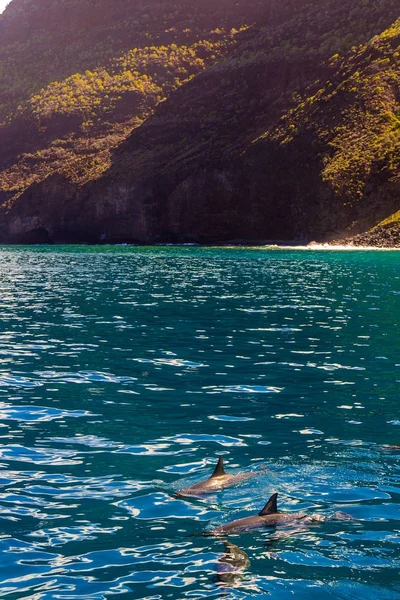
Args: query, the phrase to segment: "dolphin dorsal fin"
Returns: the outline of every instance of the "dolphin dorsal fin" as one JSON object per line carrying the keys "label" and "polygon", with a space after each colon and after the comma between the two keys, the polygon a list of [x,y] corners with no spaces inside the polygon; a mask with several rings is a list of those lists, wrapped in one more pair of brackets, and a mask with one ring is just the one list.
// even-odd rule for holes
{"label": "dolphin dorsal fin", "polygon": [[225,475],[225,472],[223,464],[223,458],[221,457],[219,457],[217,465],[212,475],[211,474],[211,478],[220,476]]}
{"label": "dolphin dorsal fin", "polygon": [[278,512],[277,505],[277,501],[278,493],[274,493],[270,498],[265,506],[261,511],[258,516],[265,516],[271,514],[275,514]]}

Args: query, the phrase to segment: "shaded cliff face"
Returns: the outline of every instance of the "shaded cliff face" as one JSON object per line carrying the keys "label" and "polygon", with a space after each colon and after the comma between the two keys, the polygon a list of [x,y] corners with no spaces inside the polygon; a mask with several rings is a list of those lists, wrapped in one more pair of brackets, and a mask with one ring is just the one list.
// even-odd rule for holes
{"label": "shaded cliff face", "polygon": [[[203,32],[200,47],[194,39],[189,51],[178,46],[161,51],[159,45],[138,55],[136,48],[124,59],[134,79],[121,93],[121,72],[111,72],[112,82],[92,83],[100,73],[50,87],[16,111],[1,129],[3,165],[0,222],[0,240],[16,242],[80,241],[97,242],[131,241],[136,242],[209,242],[332,239],[366,230],[400,209],[399,164],[399,23],[387,28],[399,11],[393,3],[342,2],[318,2],[254,2],[250,7],[238,4],[237,30]],[[212,14],[211,5],[201,4],[206,24],[231,6],[227,0]],[[90,88],[90,98],[85,104],[75,92],[79,85]],[[75,100],[64,109],[61,101],[72,96]],[[351,51],[352,42],[365,42]]]}

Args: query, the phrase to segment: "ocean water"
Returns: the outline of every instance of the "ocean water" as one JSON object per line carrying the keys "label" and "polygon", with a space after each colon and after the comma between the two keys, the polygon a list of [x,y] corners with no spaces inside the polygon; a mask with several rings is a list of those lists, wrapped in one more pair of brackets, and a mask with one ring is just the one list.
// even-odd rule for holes
{"label": "ocean water", "polygon": [[[0,597],[15,599],[200,599],[295,598],[311,600],[400,599],[400,451],[385,449],[385,445],[400,444],[399,352],[400,252],[322,251],[179,247],[75,247],[4,247],[0,249],[0,552]],[[273,492],[279,492],[279,507],[285,511],[301,510],[327,517],[340,510],[352,516],[352,520],[321,522],[311,526],[246,532],[223,539],[200,535],[207,529],[259,511]],[[176,498],[175,491],[208,476],[220,455],[232,472],[266,470],[240,485],[203,498]]]}

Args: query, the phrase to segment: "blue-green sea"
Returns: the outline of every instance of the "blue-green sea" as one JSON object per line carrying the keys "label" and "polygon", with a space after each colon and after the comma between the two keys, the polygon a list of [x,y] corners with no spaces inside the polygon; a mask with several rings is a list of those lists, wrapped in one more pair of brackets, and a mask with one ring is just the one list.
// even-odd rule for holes
{"label": "blue-green sea", "polygon": [[[255,598],[317,600],[352,599],[400,599],[400,451],[384,447],[400,443],[400,251],[330,251],[252,248],[39,246],[0,248],[0,598],[33,600],[126,598],[151,600],[240,599]],[[273,492],[278,492],[281,511],[304,511],[330,517],[336,510],[350,514],[353,520],[331,520],[300,528],[268,529],[238,534],[226,540],[199,535],[205,530],[260,511]],[[174,492],[209,476],[221,455],[229,472],[268,470],[236,486],[203,498],[179,498]]]}

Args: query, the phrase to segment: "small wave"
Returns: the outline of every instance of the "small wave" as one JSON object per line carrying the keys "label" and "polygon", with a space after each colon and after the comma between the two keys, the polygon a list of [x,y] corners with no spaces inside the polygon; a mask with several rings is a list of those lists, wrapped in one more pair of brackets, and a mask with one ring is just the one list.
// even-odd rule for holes
{"label": "small wave", "polygon": [[6,375],[2,375],[0,378],[0,386],[3,387],[31,388],[43,386],[43,383],[36,380],[36,379],[19,376],[15,375],[16,376]]}
{"label": "small wave", "polygon": [[329,371],[344,370],[365,371],[366,369],[365,367],[355,366],[350,366],[338,364],[326,364],[322,365],[316,367],[322,370]]}
{"label": "small wave", "polygon": [[272,417],[272,418],[281,419],[301,418],[304,418],[305,415],[303,414],[291,413],[280,413],[282,414],[277,414]]}
{"label": "small wave", "polygon": [[[66,484],[68,482],[56,482],[60,487],[56,487],[52,485],[31,485],[26,488],[27,493],[40,496],[48,496],[60,499],[70,500],[82,499],[100,500],[105,502],[132,495],[134,493],[145,490],[151,487],[151,483],[135,481],[122,481],[111,479],[91,478],[79,480],[76,485]],[[62,487],[62,483],[66,486]]]}
{"label": "small wave", "polygon": [[[386,252],[391,251],[398,251],[400,248],[384,248],[372,246],[358,246],[351,244],[344,244],[340,245],[325,243],[313,243],[309,245],[299,246],[278,246],[277,249],[281,251],[289,250],[292,251],[337,251],[369,251],[373,252],[380,251]],[[266,247],[267,251],[270,247]]]}
{"label": "small wave", "polygon": [[11,444],[7,446],[0,446],[0,458],[9,461],[14,461],[31,463],[41,465],[76,465],[82,463],[81,459],[77,457],[77,453],[72,451],[66,450],[39,448],[28,448],[18,444]]}
{"label": "small wave", "polygon": [[87,523],[80,526],[72,527],[57,527],[46,529],[40,529],[30,533],[27,537],[35,539],[35,546],[51,546],[49,547],[62,546],[71,542],[80,542],[92,540],[96,540],[101,535],[112,535],[121,529],[121,526],[108,527],[104,527],[94,524]]}
{"label": "small wave", "polygon": [[93,435],[87,435],[79,434],[74,437],[50,437],[46,439],[51,442],[57,444],[83,445],[89,447],[93,448],[106,449],[115,449],[124,447],[124,445],[116,442],[111,441],[105,438],[101,438]]}
{"label": "small wave", "polygon": [[84,410],[73,410],[75,411],[38,406],[21,406],[17,407],[8,405],[0,402],[0,421],[15,420],[25,422],[41,422],[57,420],[67,418],[80,418],[84,417],[95,416],[95,414]]}
{"label": "small wave", "polygon": [[[210,519],[210,511],[208,506],[198,506],[192,505],[183,500],[172,498],[166,494],[160,493],[150,493],[133,499],[117,502],[116,506],[121,507],[128,511],[132,516],[138,519],[163,519],[167,518],[180,519],[186,519],[189,517],[195,520],[206,520]],[[220,514],[214,510],[214,514]]]}
{"label": "small wave", "polygon": [[246,446],[247,444],[241,439],[229,436],[222,435],[216,434],[215,435],[209,434],[181,434],[175,436],[164,438],[166,441],[184,445],[198,444],[196,443],[201,442],[208,442],[215,443],[219,445],[228,447],[239,446]]}
{"label": "small wave", "polygon": [[68,371],[60,372],[59,371],[48,371],[36,371],[35,374],[42,379],[49,382],[54,381],[60,381],[70,383],[79,383],[77,384],[86,383],[100,382],[111,383],[128,383],[137,382],[137,378],[129,376],[118,376],[112,373],[96,371],[86,370],[76,372]]}
{"label": "small wave", "polygon": [[134,445],[125,445],[113,451],[116,453],[138,455],[166,456],[171,455],[171,456],[179,454],[185,451],[179,451],[171,449],[171,444],[162,441],[158,442],[153,442],[145,443]]}
{"label": "small wave", "polygon": [[243,417],[224,415],[209,415],[208,419],[217,421],[230,422],[237,422],[254,421],[255,419],[256,418],[247,417]]}
{"label": "small wave", "polygon": [[300,429],[299,433],[305,435],[323,435],[324,432],[317,429],[309,428],[301,430]]}
{"label": "small wave", "polygon": [[269,386],[263,386],[257,385],[253,386],[247,385],[234,385],[232,386],[208,386],[201,388],[204,390],[212,390],[216,392],[227,393],[244,393],[248,394],[253,393],[261,394],[278,393],[283,392],[284,388]]}
{"label": "small wave", "polygon": [[140,358],[135,358],[134,361],[141,363],[148,363],[156,365],[165,365],[177,367],[189,367],[198,368],[208,366],[203,363],[196,362],[182,359],[176,359],[178,358],[173,359],[159,358],[154,359]]}

